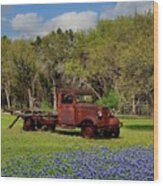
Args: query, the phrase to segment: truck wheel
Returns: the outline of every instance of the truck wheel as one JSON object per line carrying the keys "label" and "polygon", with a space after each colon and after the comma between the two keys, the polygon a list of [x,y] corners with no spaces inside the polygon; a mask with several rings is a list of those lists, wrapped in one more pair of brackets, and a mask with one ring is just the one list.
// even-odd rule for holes
{"label": "truck wheel", "polygon": [[82,127],[82,129],[81,134],[83,138],[88,138],[89,139],[94,137],[95,135],[95,128],[92,126],[86,126]]}
{"label": "truck wheel", "polygon": [[52,125],[51,127],[50,125],[50,130],[51,132],[55,132],[56,125]]}
{"label": "truck wheel", "polygon": [[103,133],[104,137],[109,138],[111,137],[111,132],[109,131],[104,131]]}
{"label": "truck wheel", "polygon": [[24,121],[23,130],[27,131],[31,131],[34,130],[34,125],[33,127],[32,120],[30,119],[25,119]]}
{"label": "truck wheel", "polygon": [[42,127],[42,124],[41,123],[37,121],[37,122],[36,126],[39,131]]}
{"label": "truck wheel", "polygon": [[113,136],[114,138],[118,138],[120,134],[120,129],[118,127],[114,133],[113,131]]}
{"label": "truck wheel", "polygon": [[43,124],[41,130],[44,131],[48,131],[48,126],[44,125]]}

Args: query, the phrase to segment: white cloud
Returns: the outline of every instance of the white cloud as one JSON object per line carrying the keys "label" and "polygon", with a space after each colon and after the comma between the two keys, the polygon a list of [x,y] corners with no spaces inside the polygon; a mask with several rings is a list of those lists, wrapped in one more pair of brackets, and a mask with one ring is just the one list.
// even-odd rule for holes
{"label": "white cloud", "polygon": [[87,29],[95,27],[95,26],[97,22],[97,13],[89,11],[85,11],[87,12],[82,12],[78,13],[74,12],[65,13],[49,20],[45,21],[35,13],[19,14],[18,14],[12,19],[11,23],[13,30],[20,32],[21,36],[25,38],[29,38],[34,37],[38,35],[42,36],[52,31],[52,30],[56,30],[59,28],[63,29],[61,30],[72,29],[73,31],[82,30],[87,30]]}
{"label": "white cloud", "polygon": [[[11,20],[11,24],[12,28],[15,32],[16,35],[25,38],[33,38],[38,35],[43,36],[54,30],[61,28],[62,30],[71,29],[74,31],[81,30],[86,30],[90,28],[94,28],[95,27],[98,20],[98,13],[91,11],[86,11],[84,12],[70,12],[62,14],[45,21],[45,20],[36,13],[18,14]],[[139,14],[144,14],[144,13],[149,11],[153,12],[153,2],[151,1],[139,1],[135,2],[119,2],[113,7],[114,6],[109,6],[105,7],[104,11],[99,15],[99,19],[114,19],[118,16],[133,15],[137,12]],[[5,19],[1,21],[5,21]]]}
{"label": "white cloud", "polygon": [[13,30],[27,33],[32,34],[37,31],[41,27],[42,19],[43,18],[39,17],[36,13],[28,13],[26,14],[18,14],[12,19],[11,23]]}
{"label": "white cloud", "polygon": [[114,19],[119,16],[134,15],[135,13],[142,14],[146,13],[150,10],[152,13],[153,11],[153,2],[151,1],[139,1],[135,2],[118,2],[115,7],[107,7],[104,11],[102,14],[101,12],[100,19]]}
{"label": "white cloud", "polygon": [[97,13],[89,11],[85,12],[79,12],[81,13],[72,12],[66,13],[56,17],[52,19],[48,22],[46,23],[46,27],[50,30],[55,30],[60,27],[61,29],[65,30],[70,28],[75,31],[80,30],[87,30],[87,29],[95,27],[97,20]]}

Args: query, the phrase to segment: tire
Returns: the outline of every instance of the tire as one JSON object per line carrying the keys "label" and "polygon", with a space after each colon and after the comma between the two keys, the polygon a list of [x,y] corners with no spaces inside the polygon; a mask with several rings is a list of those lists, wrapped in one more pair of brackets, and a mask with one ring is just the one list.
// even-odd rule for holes
{"label": "tire", "polygon": [[50,131],[53,132],[55,132],[56,125],[54,125],[50,127]]}
{"label": "tire", "polygon": [[115,132],[112,133],[114,138],[118,138],[120,134],[120,128],[117,128]]}
{"label": "tire", "polygon": [[95,137],[95,128],[92,126],[83,126],[82,129],[81,134],[83,138],[85,138],[90,139]]}
{"label": "tire", "polygon": [[49,129],[48,126],[44,125],[43,124],[41,130],[47,132],[45,131],[49,131],[47,130]]}
{"label": "tire", "polygon": [[36,127],[39,131],[40,129],[41,131],[42,125],[41,123],[37,121]]}
{"label": "tire", "polygon": [[34,129],[34,127],[31,119],[25,119],[24,121],[23,130],[28,131],[33,131]]}
{"label": "tire", "polygon": [[109,138],[111,137],[111,132],[109,131],[104,131],[103,134],[104,137]]}

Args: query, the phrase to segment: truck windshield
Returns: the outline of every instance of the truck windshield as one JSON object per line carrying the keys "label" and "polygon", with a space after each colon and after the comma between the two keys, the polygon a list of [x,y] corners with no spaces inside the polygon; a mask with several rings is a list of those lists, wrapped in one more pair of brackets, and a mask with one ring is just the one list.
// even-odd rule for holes
{"label": "truck windshield", "polygon": [[79,103],[93,103],[94,101],[93,96],[91,95],[80,94],[76,95],[76,102]]}

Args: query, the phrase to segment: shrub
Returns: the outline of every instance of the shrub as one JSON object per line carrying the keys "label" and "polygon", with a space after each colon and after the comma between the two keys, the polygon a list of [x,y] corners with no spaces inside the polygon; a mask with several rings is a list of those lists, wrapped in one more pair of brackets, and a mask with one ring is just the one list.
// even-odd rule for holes
{"label": "shrub", "polygon": [[117,109],[119,101],[117,93],[113,90],[110,91],[105,94],[104,95],[101,99],[96,102],[100,105],[106,106],[112,109],[115,108],[113,109]]}
{"label": "shrub", "polygon": [[51,105],[47,102],[49,101],[45,101],[45,100],[41,102],[40,106],[41,110],[48,111],[52,110]]}

